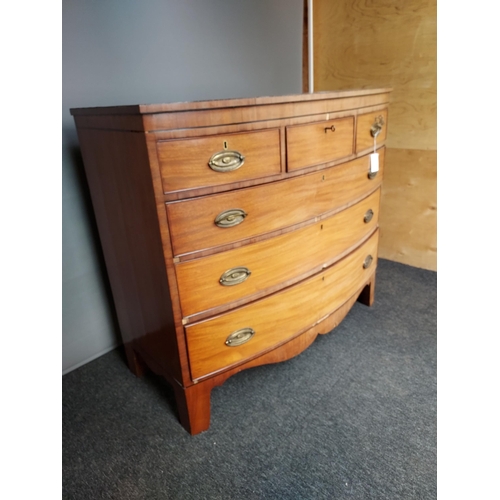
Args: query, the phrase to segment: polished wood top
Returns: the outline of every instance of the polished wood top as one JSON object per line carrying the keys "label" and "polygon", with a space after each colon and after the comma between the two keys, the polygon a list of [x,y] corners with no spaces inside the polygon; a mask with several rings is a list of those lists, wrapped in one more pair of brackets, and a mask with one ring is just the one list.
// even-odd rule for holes
{"label": "polished wood top", "polygon": [[311,93],[293,94],[282,96],[274,96],[209,100],[156,104],[143,104],[119,106],[76,108],[70,109],[70,113],[74,116],[79,115],[99,115],[120,114],[135,115],[170,112],[225,108],[248,106],[254,106],[287,103],[299,101],[315,101],[325,99],[335,99],[387,93],[391,92],[392,88],[378,88],[370,89],[366,89],[327,91]]}

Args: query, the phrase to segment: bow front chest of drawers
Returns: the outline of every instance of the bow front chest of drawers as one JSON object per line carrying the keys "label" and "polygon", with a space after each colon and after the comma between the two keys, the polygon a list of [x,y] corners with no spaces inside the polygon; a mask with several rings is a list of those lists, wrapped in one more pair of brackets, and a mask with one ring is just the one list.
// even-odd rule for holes
{"label": "bow front chest of drawers", "polygon": [[[243,369],[289,359],[306,349],[319,333],[329,333],[344,317],[357,299],[370,306],[373,301],[378,241],[378,218],[390,89],[363,90],[170,104],[71,109],[78,135],[121,332],[130,369],[139,376],[145,365],[167,379],[174,388],[180,421],[192,435],[210,427],[210,390]],[[369,162],[375,147],[379,155],[378,172]]]}

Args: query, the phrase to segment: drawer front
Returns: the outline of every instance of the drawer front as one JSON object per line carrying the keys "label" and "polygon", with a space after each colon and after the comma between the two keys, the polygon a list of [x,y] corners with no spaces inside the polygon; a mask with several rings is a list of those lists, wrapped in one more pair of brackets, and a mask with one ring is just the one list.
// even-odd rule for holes
{"label": "drawer front", "polygon": [[[180,255],[199,250],[206,249],[250,238],[312,219],[325,213],[342,207],[369,194],[380,185],[383,173],[384,149],[380,149],[380,170],[374,178],[368,179],[369,165],[369,157],[367,156],[314,173],[268,184],[240,190],[236,192],[218,194],[185,201],[169,203],[166,207],[171,230],[171,236],[174,255]],[[237,224],[226,227],[220,227],[214,222],[220,214],[230,213],[231,210],[241,210],[233,216]]]}
{"label": "drawer front", "polygon": [[[280,292],[215,318],[185,327],[186,332],[192,378],[196,379],[244,361],[278,345],[311,326],[346,302],[368,279],[376,267],[378,238],[378,230],[371,238],[346,257],[327,270]],[[372,257],[371,263],[365,268],[370,260],[368,256]]]}
{"label": "drawer front", "polygon": [[312,124],[291,126],[286,128],[287,155],[287,170],[291,171],[332,161],[349,156],[353,153],[354,135],[354,116],[340,119],[326,121]]}
{"label": "drawer front", "polygon": [[184,317],[257,294],[263,295],[271,287],[280,288],[280,284],[320,270],[329,265],[343,253],[354,247],[357,243],[369,235],[377,227],[379,210],[380,189],[357,204],[315,224],[266,240],[202,258],[177,264],[176,269],[181,307]]}
{"label": "drawer front", "polygon": [[386,140],[387,128],[387,120],[388,114],[386,110],[371,113],[359,115],[357,119],[356,136],[356,152],[361,152],[367,149],[373,149],[374,143],[374,138],[372,134],[372,127],[374,127],[374,133],[378,128],[379,132],[376,139],[379,144]]}
{"label": "drawer front", "polygon": [[278,174],[281,172],[280,159],[280,133],[278,128],[263,131],[211,136],[180,140],[172,140],[158,141],[157,148],[162,180],[163,189],[165,193],[175,191],[226,184]]}

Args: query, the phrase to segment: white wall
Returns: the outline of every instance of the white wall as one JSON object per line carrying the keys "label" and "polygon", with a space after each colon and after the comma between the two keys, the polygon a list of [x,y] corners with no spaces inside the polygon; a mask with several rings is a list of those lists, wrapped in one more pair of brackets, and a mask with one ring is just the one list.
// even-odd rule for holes
{"label": "white wall", "polygon": [[77,140],[76,131],[68,108],[90,106],[158,103],[218,98],[247,97],[300,93],[302,85],[302,0],[63,0],[63,101],[62,105],[63,159],[63,284],[63,374],[103,354],[121,343],[115,319],[113,306]]}

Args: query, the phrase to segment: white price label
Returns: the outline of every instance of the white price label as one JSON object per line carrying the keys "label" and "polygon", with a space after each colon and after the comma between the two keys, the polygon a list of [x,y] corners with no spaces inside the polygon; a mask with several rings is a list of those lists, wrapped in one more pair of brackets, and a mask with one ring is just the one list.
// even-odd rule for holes
{"label": "white price label", "polygon": [[370,173],[374,173],[379,171],[379,154],[377,153],[373,153],[371,154],[370,155]]}

